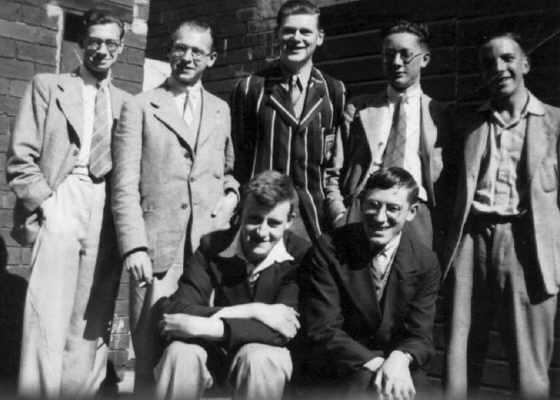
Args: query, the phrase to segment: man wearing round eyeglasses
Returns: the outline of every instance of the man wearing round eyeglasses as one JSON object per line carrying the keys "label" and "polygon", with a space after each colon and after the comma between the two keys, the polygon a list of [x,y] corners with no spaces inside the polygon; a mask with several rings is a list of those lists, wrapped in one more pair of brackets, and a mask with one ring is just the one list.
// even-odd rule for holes
{"label": "man wearing round eyeglasses", "polygon": [[31,263],[31,274],[25,308],[19,386],[20,394],[26,397],[75,398],[94,396],[105,378],[110,328],[120,273],[115,235],[106,197],[106,178],[111,170],[111,131],[120,114],[122,104],[129,95],[111,84],[111,69],[123,49],[124,23],[103,10],[90,10],[84,15],[83,64],[74,72],[67,74],[39,74],[31,81],[22,100],[12,135],[7,164],[8,181],[17,198],[14,232],[21,243],[34,244]]}
{"label": "man wearing round eyeglasses", "polygon": [[411,173],[420,187],[417,218],[408,225],[431,248],[433,232],[431,212],[436,205],[436,183],[442,171],[442,144],[446,128],[446,117],[443,106],[423,93],[420,83],[422,72],[430,62],[427,28],[421,24],[400,21],[383,32],[382,61],[388,84],[386,89],[381,92],[352,99],[347,106],[345,131],[343,137],[344,156],[338,156],[339,166],[342,197],[332,199],[336,212],[335,226],[359,220],[359,192],[371,174],[382,167],[401,167]]}
{"label": "man wearing round eyeglasses", "polygon": [[203,88],[201,81],[204,71],[215,63],[217,55],[213,46],[212,28],[207,24],[199,21],[186,21],[172,35],[168,56],[172,75],[159,87],[136,96],[124,106],[122,117],[113,138],[113,156],[115,170],[112,181],[112,205],[120,251],[125,268],[130,272],[130,325],[136,358],[136,391],[149,386],[153,379],[154,336],[152,330],[152,305],[161,296],[171,295],[177,287],[177,282],[183,270],[183,258],[197,249],[201,235],[227,227],[238,201],[238,185],[232,174],[234,158],[230,134],[230,110],[226,103]]}

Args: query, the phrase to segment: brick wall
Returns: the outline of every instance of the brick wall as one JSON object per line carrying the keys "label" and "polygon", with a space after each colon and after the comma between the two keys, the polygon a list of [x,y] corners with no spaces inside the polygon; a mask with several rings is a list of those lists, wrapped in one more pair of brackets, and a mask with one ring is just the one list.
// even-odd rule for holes
{"label": "brick wall", "polygon": [[[380,30],[399,17],[427,23],[433,35],[432,61],[423,78],[423,89],[435,98],[468,106],[478,103],[486,94],[479,88],[480,82],[476,68],[475,46],[481,34],[499,30],[519,31],[529,41],[529,48],[539,45],[531,54],[532,70],[527,79],[529,88],[540,98],[555,105],[560,105],[560,82],[558,73],[560,65],[560,24],[560,5],[557,0],[510,1],[456,0],[391,0],[329,1],[317,0],[317,4],[322,7],[323,22],[327,35],[326,42],[317,54],[316,62],[323,70],[346,82],[350,95],[380,90],[384,85],[381,64],[380,49],[381,43]],[[277,55],[274,38],[274,18],[282,0],[224,0],[184,1],[179,5],[171,0],[152,0],[146,57],[165,60],[165,39],[173,28],[184,19],[198,17],[209,19],[215,26],[219,56],[217,63],[205,76],[205,86],[226,99],[236,79],[260,68]],[[497,336],[493,334],[488,362],[484,377],[488,387],[500,390],[511,386],[503,350]],[[439,323],[436,330],[437,345],[440,350],[432,367],[432,374],[438,377],[442,372],[443,325]],[[554,393],[560,393],[560,356],[558,347],[555,352],[551,374]]]}
{"label": "brick wall", "polygon": [[[9,232],[12,226],[12,211],[15,198],[6,185],[5,164],[8,141],[20,100],[28,82],[36,73],[65,71],[65,66],[76,67],[80,59],[73,60],[69,54],[81,54],[81,51],[64,53],[63,46],[78,46],[65,38],[65,13],[79,14],[94,4],[102,5],[111,9],[128,23],[128,31],[125,37],[126,47],[114,69],[115,85],[135,94],[141,89],[149,0],[104,0],[92,2],[85,0],[60,0],[55,3],[41,0],[0,0],[0,349],[0,379],[16,375],[19,361],[19,343],[21,331],[21,322],[26,283],[29,275],[30,248],[19,246],[10,236]],[[111,344],[112,348],[111,358],[118,367],[127,361],[128,335],[127,306],[128,282],[123,279],[117,305]]]}

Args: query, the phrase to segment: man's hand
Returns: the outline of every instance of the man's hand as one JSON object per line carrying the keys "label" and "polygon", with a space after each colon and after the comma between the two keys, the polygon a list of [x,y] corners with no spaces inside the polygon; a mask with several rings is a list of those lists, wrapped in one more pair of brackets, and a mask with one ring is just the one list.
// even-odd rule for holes
{"label": "man's hand", "polygon": [[236,193],[232,191],[228,191],[226,194],[219,199],[210,216],[215,219],[214,227],[227,229],[229,227],[230,221],[234,213],[238,203],[238,197]]}
{"label": "man's hand", "polygon": [[159,324],[160,334],[168,340],[177,339],[202,338],[213,340],[218,340],[223,338],[224,334],[224,328],[223,323],[220,319],[195,316],[187,314],[175,313],[177,314],[164,314],[162,319]]}
{"label": "man's hand", "polygon": [[269,304],[257,303],[255,310],[255,318],[272,329],[276,331],[288,339],[294,338],[300,327],[300,323],[298,319],[299,313],[291,307],[281,304]]}
{"label": "man's hand", "polygon": [[389,396],[389,398],[407,400],[413,399],[416,392],[413,383],[409,368],[410,360],[407,355],[401,351],[395,349],[380,367],[377,371],[375,379],[375,385],[379,393],[384,396]]}
{"label": "man's hand", "polygon": [[383,357],[375,357],[363,365],[363,367],[369,370],[374,373],[376,373],[380,367],[381,367],[385,360]]}
{"label": "man's hand", "polygon": [[149,284],[153,283],[152,282],[153,276],[152,264],[150,259],[146,251],[140,250],[129,254],[124,260],[123,263],[124,268],[133,276],[135,280]]}

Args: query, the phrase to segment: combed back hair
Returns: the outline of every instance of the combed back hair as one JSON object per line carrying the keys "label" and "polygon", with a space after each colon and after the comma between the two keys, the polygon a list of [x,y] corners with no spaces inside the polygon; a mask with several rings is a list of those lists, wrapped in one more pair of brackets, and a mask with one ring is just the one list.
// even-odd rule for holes
{"label": "combed back hair", "polygon": [[499,38],[507,38],[517,43],[521,50],[524,55],[528,56],[526,45],[521,35],[517,33],[509,31],[502,31],[491,34],[486,34],[481,37],[479,41],[478,50],[480,55],[481,49],[492,40]]}
{"label": "combed back hair", "polygon": [[83,31],[83,37],[86,37],[88,32],[89,28],[94,25],[107,24],[114,23],[118,25],[121,31],[120,35],[120,39],[124,37],[125,29],[124,22],[113,14],[108,10],[100,8],[92,8],[85,12],[82,19]]}
{"label": "combed back hair", "polygon": [[283,4],[278,11],[276,19],[277,27],[280,27],[284,22],[286,18],[292,15],[317,15],[318,27],[321,28],[320,15],[320,9],[316,5],[311,2],[307,0],[289,0]]}
{"label": "combed back hair", "polygon": [[298,200],[297,193],[290,177],[274,170],[267,170],[258,174],[250,180],[244,188],[243,193],[244,202],[251,194],[258,204],[268,207],[273,207],[282,202],[286,201],[290,201],[290,215],[291,217],[297,208]]}
{"label": "combed back hair", "polygon": [[419,186],[411,174],[404,169],[399,167],[390,167],[381,169],[372,174],[368,179],[360,195],[361,197],[365,196],[367,192],[376,189],[386,190],[393,188],[404,188],[409,192],[407,197],[410,204],[417,202],[419,191]]}
{"label": "combed back hair", "polygon": [[411,22],[406,20],[398,20],[392,25],[385,29],[382,33],[383,40],[390,35],[400,33],[409,33],[414,35],[418,38],[420,45],[424,47],[428,51],[430,47],[430,37],[429,30],[426,24],[420,23]]}
{"label": "combed back hair", "polygon": [[170,48],[177,38],[178,35],[181,30],[186,28],[191,29],[195,31],[202,32],[209,32],[211,39],[211,51],[215,51],[214,44],[214,31],[210,23],[204,20],[196,19],[190,19],[192,20],[187,20],[181,23],[173,32],[170,37]]}

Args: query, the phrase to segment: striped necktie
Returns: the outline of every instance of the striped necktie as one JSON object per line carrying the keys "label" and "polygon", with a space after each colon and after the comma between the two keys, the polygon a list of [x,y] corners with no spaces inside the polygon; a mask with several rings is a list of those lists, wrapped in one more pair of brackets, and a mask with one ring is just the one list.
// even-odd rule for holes
{"label": "striped necktie", "polygon": [[403,167],[404,165],[406,142],[406,131],[407,127],[406,120],[406,111],[403,103],[407,101],[404,97],[400,97],[399,101],[396,103],[393,118],[391,130],[383,157],[383,168],[396,167]]}
{"label": "striped necktie", "polygon": [[99,87],[95,99],[93,131],[91,142],[89,165],[89,170],[91,175],[96,178],[101,178],[111,170],[112,164],[110,148],[111,142],[111,123],[112,119],[109,113],[109,104],[108,91],[103,87]]}

